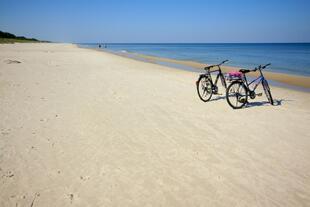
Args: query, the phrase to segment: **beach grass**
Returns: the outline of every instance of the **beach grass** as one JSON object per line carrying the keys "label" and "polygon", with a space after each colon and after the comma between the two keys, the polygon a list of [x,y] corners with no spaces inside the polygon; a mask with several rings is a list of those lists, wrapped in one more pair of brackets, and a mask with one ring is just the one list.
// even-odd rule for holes
{"label": "beach grass", "polygon": [[41,41],[33,39],[26,39],[10,38],[0,38],[0,44],[6,44],[21,43],[47,43],[50,41]]}
{"label": "beach grass", "polygon": [[0,38],[0,44],[15,43],[30,43],[39,42],[39,41],[24,39],[18,39],[14,38],[16,39],[10,38]]}

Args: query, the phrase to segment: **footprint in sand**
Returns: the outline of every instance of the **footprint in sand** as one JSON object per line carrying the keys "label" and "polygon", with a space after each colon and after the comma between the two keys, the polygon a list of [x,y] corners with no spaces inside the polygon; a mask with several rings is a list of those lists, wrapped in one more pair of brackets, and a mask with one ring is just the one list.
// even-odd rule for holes
{"label": "footprint in sand", "polygon": [[74,197],[74,195],[72,194],[68,194],[69,200],[70,198],[70,203],[72,204]]}
{"label": "footprint in sand", "polygon": [[2,135],[5,136],[9,135],[9,133],[7,132],[1,132]]}
{"label": "footprint in sand", "polygon": [[89,180],[90,177],[88,176],[80,176],[80,179],[84,181]]}
{"label": "footprint in sand", "polygon": [[43,117],[41,120],[40,118],[40,122],[48,122],[49,120],[49,118],[44,119]]}
{"label": "footprint in sand", "polygon": [[8,60],[3,61],[8,64],[18,64],[22,62],[16,60],[12,60],[8,59]]}
{"label": "footprint in sand", "polygon": [[121,100],[122,99],[121,95],[120,97],[116,91],[111,91],[111,97],[112,97],[117,100]]}
{"label": "footprint in sand", "polygon": [[[47,138],[47,141],[50,142],[52,141],[50,138]],[[55,143],[53,141],[52,145],[53,148],[55,144]]]}
{"label": "footprint in sand", "polygon": [[40,197],[40,193],[36,193],[34,196],[34,197],[30,206],[31,207],[33,207],[36,199],[38,197]]}
{"label": "footprint in sand", "polygon": [[16,87],[20,87],[20,84],[14,84],[11,86]]}
{"label": "footprint in sand", "polygon": [[12,129],[1,129],[1,134],[4,136],[10,135],[9,134],[11,130]]}
{"label": "footprint in sand", "polygon": [[7,171],[2,177],[12,178],[14,176],[13,172],[9,171]]}

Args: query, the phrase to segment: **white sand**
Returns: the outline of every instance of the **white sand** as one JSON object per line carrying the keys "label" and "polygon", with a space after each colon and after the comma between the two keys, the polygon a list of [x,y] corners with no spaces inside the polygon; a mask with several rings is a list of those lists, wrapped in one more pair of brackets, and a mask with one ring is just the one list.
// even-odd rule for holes
{"label": "white sand", "polygon": [[[69,44],[14,44],[0,46],[0,206],[144,206],[269,206],[310,206],[310,94],[280,88],[270,87],[276,100],[282,100],[280,106],[260,105],[266,101],[265,96],[253,101],[249,108],[238,110],[232,110],[224,99],[204,103],[197,97],[195,85],[197,74],[125,58],[87,49],[81,49]],[[21,62],[8,64],[8,60],[17,60]]]}

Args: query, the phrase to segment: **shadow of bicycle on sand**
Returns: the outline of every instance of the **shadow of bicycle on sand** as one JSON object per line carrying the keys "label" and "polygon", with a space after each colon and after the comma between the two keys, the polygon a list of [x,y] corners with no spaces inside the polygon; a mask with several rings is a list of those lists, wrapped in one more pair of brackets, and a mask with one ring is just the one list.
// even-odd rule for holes
{"label": "shadow of bicycle on sand", "polygon": [[284,103],[282,102],[289,102],[294,100],[279,99],[275,99],[274,102],[274,104],[272,105],[267,101],[253,102],[249,102],[246,106],[245,108],[257,107],[262,106],[280,106]]}
{"label": "shadow of bicycle on sand", "polygon": [[221,96],[217,95],[219,96],[214,97],[216,98],[212,97],[209,101],[209,102],[216,101],[224,99],[226,99],[226,96]]}

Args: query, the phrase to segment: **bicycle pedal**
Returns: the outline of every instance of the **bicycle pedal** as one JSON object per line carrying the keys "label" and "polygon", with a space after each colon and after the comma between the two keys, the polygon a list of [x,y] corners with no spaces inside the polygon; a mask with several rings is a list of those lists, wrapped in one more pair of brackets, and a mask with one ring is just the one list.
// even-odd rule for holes
{"label": "bicycle pedal", "polygon": [[262,93],[257,93],[259,94],[255,94],[258,96],[262,96]]}

